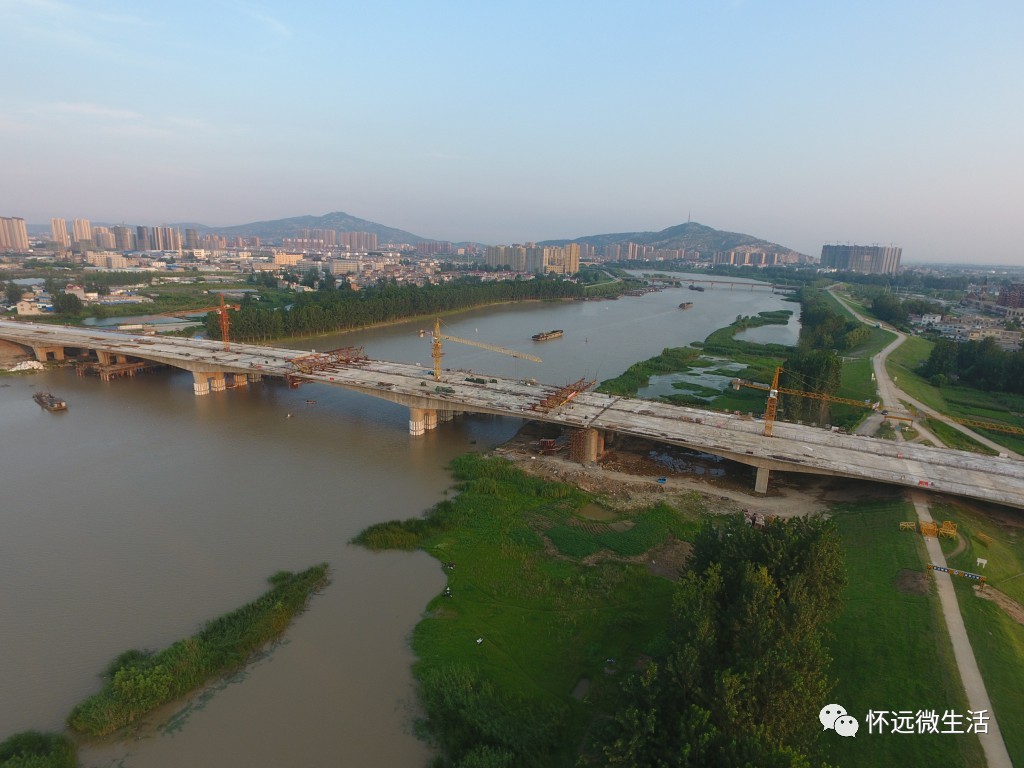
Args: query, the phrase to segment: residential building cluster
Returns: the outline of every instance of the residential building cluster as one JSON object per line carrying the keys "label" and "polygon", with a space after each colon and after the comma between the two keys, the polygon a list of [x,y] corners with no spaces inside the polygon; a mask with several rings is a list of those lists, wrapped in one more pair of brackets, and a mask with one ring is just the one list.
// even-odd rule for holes
{"label": "residential building cluster", "polygon": [[29,248],[29,243],[25,219],[16,217],[0,217],[0,251],[13,252],[26,252]]}
{"label": "residential building cluster", "polygon": [[848,271],[871,274],[895,274],[899,268],[902,251],[902,247],[887,246],[830,245],[826,244],[822,248],[820,263],[821,268],[827,270]]}
{"label": "residential building cluster", "polygon": [[485,265],[492,268],[507,267],[511,272],[524,273],[534,273],[570,275],[578,272],[580,267],[581,249],[579,244],[569,242],[565,247],[553,246],[538,246],[532,242],[524,245],[516,244],[509,246],[502,245],[487,247],[484,256]]}

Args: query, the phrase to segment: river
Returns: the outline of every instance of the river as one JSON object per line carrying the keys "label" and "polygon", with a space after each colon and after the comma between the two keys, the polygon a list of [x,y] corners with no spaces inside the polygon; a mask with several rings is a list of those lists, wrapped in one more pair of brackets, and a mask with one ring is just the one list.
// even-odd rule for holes
{"label": "river", "polygon": [[[99,688],[99,673],[123,649],[163,647],[260,594],[270,573],[329,561],[334,581],[291,626],[284,641],[232,680],[215,686],[167,728],[159,728],[182,704],[160,713],[136,737],[80,749],[81,765],[134,767],[315,765],[424,766],[430,753],[411,733],[415,711],[408,638],[425,605],[445,584],[439,564],[422,553],[371,554],[347,542],[371,522],[413,516],[440,500],[451,486],[446,463],[466,450],[484,450],[509,438],[521,424],[514,418],[463,416],[419,438],[408,436],[408,411],[398,405],[318,384],[291,390],[275,380],[202,398],[193,396],[191,374],[169,370],[106,383],[61,368],[34,376],[0,377],[0,464],[3,474],[0,537],[0,740],[23,729],[59,730],[73,705]],[[636,361],[704,337],[741,314],[798,306],[766,291],[715,289],[701,293],[679,288],[615,301],[519,304],[475,310],[446,318],[444,333],[535,353],[545,361],[537,364],[446,342],[444,366],[555,383],[615,376]],[[429,339],[415,333],[427,321],[415,321],[362,331],[279,343],[292,348],[321,350],[361,344],[372,357],[431,364]],[[38,388],[48,388],[69,402],[68,412],[43,412],[30,397]],[[529,339],[534,332],[563,328],[564,338],[538,343]],[[677,308],[683,300],[695,302],[688,312]]]}

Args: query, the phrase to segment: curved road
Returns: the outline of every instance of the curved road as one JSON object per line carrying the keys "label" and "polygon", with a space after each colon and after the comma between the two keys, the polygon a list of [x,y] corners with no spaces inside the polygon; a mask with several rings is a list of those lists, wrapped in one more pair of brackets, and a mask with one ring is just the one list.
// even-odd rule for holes
{"label": "curved road", "polygon": [[[965,627],[950,574],[932,571],[949,637],[970,709],[975,712],[986,711],[990,716],[987,733],[977,734],[989,768],[1013,768],[1004,740]],[[919,402],[896,387],[888,375],[885,365],[888,355],[906,341],[906,335],[888,326],[887,329],[898,337],[873,359],[873,367],[881,401],[891,406],[900,401],[908,402],[930,417],[937,417]],[[914,489],[910,496],[920,523],[933,522],[925,496]],[[947,564],[938,540],[934,537],[923,537],[931,563],[944,568]],[[958,424],[947,422],[953,427],[990,447],[1020,459],[1018,455]],[[872,323],[842,299],[835,296],[861,322]],[[937,446],[943,444],[919,426],[920,432],[931,436]],[[902,434],[897,431],[897,439],[902,440]]]}
{"label": "curved road", "polygon": [[[873,358],[873,368],[881,401],[891,407],[902,401],[915,407],[920,414],[943,422],[996,452],[1005,454],[1019,460],[1024,459],[1021,455],[962,425],[945,417],[898,388],[888,376],[885,363],[890,354],[907,340],[906,335],[890,326],[881,326],[887,331],[895,334],[897,338]],[[834,291],[829,289],[833,296],[852,314],[863,323],[871,325],[876,321],[867,318],[861,314]],[[942,442],[926,429],[917,424],[917,430],[934,441],[936,445],[943,446]],[[870,417],[867,422],[876,424],[883,418],[879,415]]]}

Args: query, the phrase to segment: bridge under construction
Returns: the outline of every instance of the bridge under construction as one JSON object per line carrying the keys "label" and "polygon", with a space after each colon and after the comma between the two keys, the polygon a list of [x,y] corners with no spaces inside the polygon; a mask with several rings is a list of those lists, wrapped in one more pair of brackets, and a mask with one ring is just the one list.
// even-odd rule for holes
{"label": "bridge under construction", "polygon": [[776,423],[772,436],[765,436],[761,420],[653,401],[588,392],[591,382],[582,380],[561,386],[442,370],[436,380],[432,370],[416,365],[370,359],[359,347],[319,353],[231,342],[230,349],[213,340],[145,336],[53,325],[0,321],[0,338],[31,348],[39,361],[74,359],[106,379],[131,374],[154,365],[167,365],[192,372],[195,395],[206,395],[258,382],[265,376],[278,377],[297,387],[304,382],[319,382],[391,401],[409,408],[409,433],[419,436],[462,413],[498,414],[559,424],[570,432],[574,458],[584,463],[598,460],[606,441],[619,433],[714,454],[756,468],[755,491],[766,493],[771,470],[840,476],[918,488],[1024,508],[1024,463],[1012,459],[907,443],[898,443],[786,423]]}

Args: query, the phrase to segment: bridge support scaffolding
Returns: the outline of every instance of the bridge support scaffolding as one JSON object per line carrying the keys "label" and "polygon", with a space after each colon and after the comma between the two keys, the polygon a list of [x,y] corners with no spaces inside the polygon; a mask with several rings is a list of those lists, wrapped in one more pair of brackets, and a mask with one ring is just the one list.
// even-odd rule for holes
{"label": "bridge support scaffolding", "polygon": [[768,490],[768,484],[770,472],[768,467],[761,466],[757,468],[755,484],[755,492],[759,493],[766,494]]}

